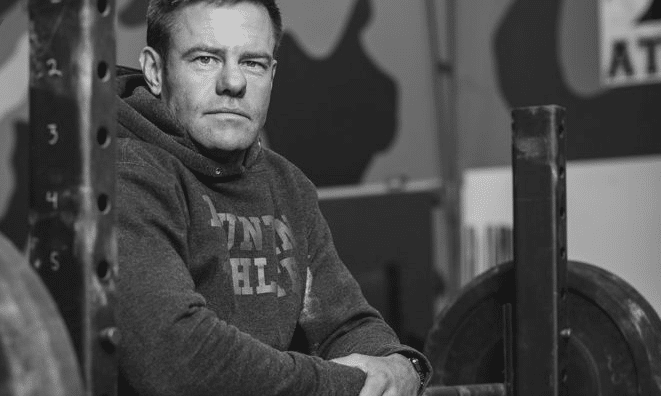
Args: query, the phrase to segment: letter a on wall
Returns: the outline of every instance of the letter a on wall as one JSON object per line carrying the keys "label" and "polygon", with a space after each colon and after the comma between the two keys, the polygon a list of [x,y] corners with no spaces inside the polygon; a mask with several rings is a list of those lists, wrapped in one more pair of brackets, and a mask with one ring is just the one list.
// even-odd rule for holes
{"label": "letter a on wall", "polygon": [[603,85],[612,87],[643,84],[661,83],[661,0],[600,0],[600,35],[601,43],[600,66],[601,80]]}

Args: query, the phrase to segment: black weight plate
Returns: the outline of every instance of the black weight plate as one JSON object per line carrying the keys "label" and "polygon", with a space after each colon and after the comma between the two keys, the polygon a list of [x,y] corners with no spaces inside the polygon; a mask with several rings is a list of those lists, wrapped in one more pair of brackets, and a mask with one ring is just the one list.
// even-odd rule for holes
{"label": "black weight plate", "polygon": [[79,368],[74,350],[64,323],[52,298],[34,270],[29,265],[26,257],[20,254],[12,244],[0,233],[0,395],[13,396],[74,396],[83,395],[83,387]]}
{"label": "black weight plate", "polygon": [[[630,395],[661,396],[661,320],[654,310],[635,289],[618,277],[598,267],[585,263],[569,261],[568,268],[567,312],[571,329],[567,352],[567,386],[570,395],[591,396]],[[435,320],[425,345],[425,353],[430,359],[434,370],[431,385],[457,385],[504,382],[502,304],[513,302],[514,290],[512,262],[495,267],[477,277],[466,286],[455,300],[447,305]]]}

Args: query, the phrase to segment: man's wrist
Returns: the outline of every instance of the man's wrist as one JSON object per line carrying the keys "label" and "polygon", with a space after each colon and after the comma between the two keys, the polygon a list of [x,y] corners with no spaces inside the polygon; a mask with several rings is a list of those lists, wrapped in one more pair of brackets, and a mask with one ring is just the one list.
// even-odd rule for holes
{"label": "man's wrist", "polygon": [[409,361],[413,367],[418,377],[419,381],[418,391],[419,393],[425,383],[426,377],[426,372],[423,367],[421,362],[420,361],[417,357],[405,356]]}
{"label": "man's wrist", "polygon": [[406,352],[398,352],[394,355],[398,355],[406,360],[414,373],[416,382],[418,384],[417,389],[417,394],[419,395],[423,389],[428,376],[428,374],[424,364],[415,354]]}

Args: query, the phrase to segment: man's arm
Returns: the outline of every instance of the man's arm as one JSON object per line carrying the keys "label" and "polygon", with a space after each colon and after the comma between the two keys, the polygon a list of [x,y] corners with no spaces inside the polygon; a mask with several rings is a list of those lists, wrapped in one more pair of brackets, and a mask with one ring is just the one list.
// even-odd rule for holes
{"label": "man's arm", "polygon": [[[366,302],[357,283],[340,259],[334,246],[329,228],[314,199],[312,227],[308,239],[310,256],[312,262],[306,285],[305,308],[301,316],[301,324],[306,333],[315,353],[322,357],[344,365],[360,368],[368,375],[360,396],[379,395],[386,391],[394,395],[415,395],[424,388],[430,377],[431,367],[426,357],[414,349],[401,344],[394,332],[385,322],[379,313]],[[421,364],[425,383],[421,386],[419,375],[407,357],[416,357]]]}
{"label": "man's arm", "polygon": [[416,395],[422,392],[423,388],[419,374],[414,368],[409,359],[398,353],[383,357],[379,357],[355,354],[340,358],[334,359],[331,361],[348,366],[359,368],[367,374],[366,380],[359,396],[403,395]]}

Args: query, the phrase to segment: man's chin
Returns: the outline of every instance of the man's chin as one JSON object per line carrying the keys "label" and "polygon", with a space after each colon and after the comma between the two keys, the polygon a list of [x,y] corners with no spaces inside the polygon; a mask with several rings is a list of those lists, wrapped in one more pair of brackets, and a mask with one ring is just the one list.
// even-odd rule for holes
{"label": "man's chin", "polygon": [[248,148],[257,137],[257,133],[243,128],[208,128],[204,145],[209,148],[213,148],[230,151],[241,150]]}
{"label": "man's chin", "polygon": [[215,154],[226,153],[235,153],[242,152],[248,149],[253,143],[257,137],[257,135],[251,138],[248,136],[242,135],[244,136],[238,136],[234,139],[215,139],[211,141],[204,145],[207,152]]}

